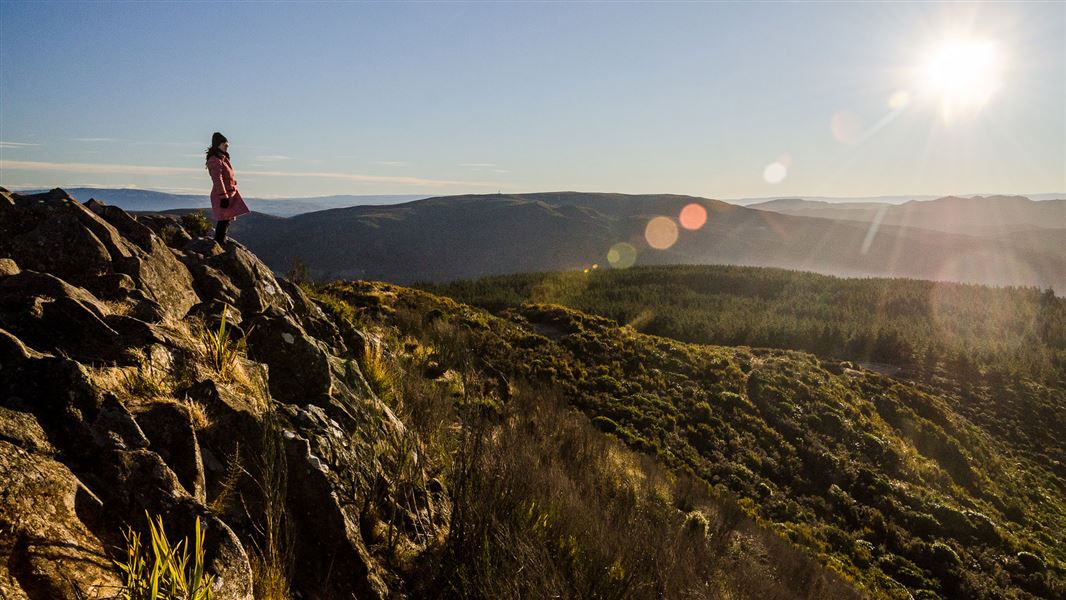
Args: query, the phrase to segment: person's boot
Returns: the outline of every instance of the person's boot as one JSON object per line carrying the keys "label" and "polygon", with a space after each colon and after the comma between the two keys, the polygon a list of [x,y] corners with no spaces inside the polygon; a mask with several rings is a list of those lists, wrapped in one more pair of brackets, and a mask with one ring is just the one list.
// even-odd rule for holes
{"label": "person's boot", "polygon": [[229,220],[219,220],[216,225],[215,240],[219,245],[224,245],[229,224]]}

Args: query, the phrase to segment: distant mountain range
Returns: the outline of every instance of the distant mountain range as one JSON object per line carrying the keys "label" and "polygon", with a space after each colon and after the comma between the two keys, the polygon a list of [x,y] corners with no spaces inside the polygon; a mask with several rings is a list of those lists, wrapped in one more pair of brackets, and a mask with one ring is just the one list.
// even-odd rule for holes
{"label": "distant mountain range", "polygon": [[[117,188],[65,188],[67,192],[79,199],[86,200],[93,198],[129,211],[158,212],[178,209],[199,208],[206,208],[210,207],[208,195],[186,194],[179,194],[143,189]],[[361,205],[391,204],[425,198],[425,195],[336,195],[329,196],[298,198],[281,198],[277,199],[246,197],[256,211],[277,216],[287,217],[309,212]],[[23,190],[22,193],[44,192],[48,190]]]}
{"label": "distant mountain range", "polygon": [[[900,204],[911,201],[922,201],[935,200],[945,196],[940,195],[921,194],[915,195],[858,196],[854,197],[834,196],[813,196],[807,195],[789,196],[753,197],[724,199],[729,203],[748,206],[780,200],[804,200],[837,204],[844,203],[857,203],[864,204],[873,203]],[[1066,198],[1066,193],[1058,192],[1054,193],[1040,193],[1022,194],[1023,196],[1035,201],[1049,200]],[[963,197],[986,196],[995,196],[1001,194],[975,193],[959,195]]]}
{"label": "distant mountain range", "polygon": [[[903,205],[905,220],[887,208],[876,229],[867,213],[849,213],[828,217],[797,215],[739,206],[712,199],[674,195],[634,195],[603,193],[553,192],[548,193],[445,196],[385,206],[360,206],[307,213],[288,218],[256,214],[236,220],[231,233],[278,271],[286,271],[297,261],[304,263],[316,279],[370,279],[405,283],[418,280],[441,281],[508,273],[609,267],[608,251],[618,243],[629,244],[636,253],[635,264],[734,264],[778,267],[846,276],[885,276],[948,280],[1001,285],[1032,285],[1066,290],[1066,231],[1057,202],[1034,202],[1018,197],[946,198]],[[663,215],[676,221],[681,209],[692,202],[703,206],[709,215],[705,226],[695,231],[679,228],[678,241],[666,250],[652,249],[643,237],[650,219]],[[991,227],[1006,214],[1011,218],[1003,228]],[[926,224],[915,215],[936,215]],[[792,202],[780,202],[786,208],[798,210]],[[953,214],[960,217],[959,223],[950,223]],[[955,231],[936,230],[950,225]]]}
{"label": "distant mountain range", "polygon": [[749,205],[752,208],[793,215],[847,220],[914,227],[971,235],[1000,235],[1033,229],[1066,229],[1066,199],[1035,201],[1023,196],[978,196],[967,198],[949,196],[933,201],[911,201],[901,204],[868,202],[862,203],[837,203],[804,199],[781,199]]}

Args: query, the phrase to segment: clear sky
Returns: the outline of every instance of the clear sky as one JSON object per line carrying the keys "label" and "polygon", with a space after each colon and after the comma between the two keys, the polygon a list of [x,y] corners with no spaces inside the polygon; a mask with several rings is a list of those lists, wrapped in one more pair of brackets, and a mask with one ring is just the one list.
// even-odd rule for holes
{"label": "clear sky", "polygon": [[247,196],[306,196],[336,194],[443,194],[564,190],[689,194],[715,198],[796,195],[843,196],[972,193],[1066,192],[1066,3],[367,3],[1,2],[0,6],[0,183],[6,187],[134,186],[194,193],[210,190],[202,155],[215,129],[227,135],[240,189]]}

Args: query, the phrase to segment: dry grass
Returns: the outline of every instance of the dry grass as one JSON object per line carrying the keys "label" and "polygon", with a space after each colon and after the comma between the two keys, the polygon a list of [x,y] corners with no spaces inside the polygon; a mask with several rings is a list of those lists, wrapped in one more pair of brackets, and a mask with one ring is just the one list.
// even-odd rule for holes
{"label": "dry grass", "polygon": [[205,406],[201,402],[188,398],[182,402],[188,411],[191,420],[195,428],[199,430],[207,429],[211,425],[211,421]]}
{"label": "dry grass", "polygon": [[364,376],[374,393],[380,399],[388,404],[392,404],[396,399],[396,390],[397,374],[386,353],[384,340],[374,337],[369,337],[358,357],[358,362]]}
{"label": "dry grass", "polygon": [[114,315],[126,316],[131,312],[134,306],[132,302],[126,301],[116,301],[112,300],[98,299],[98,302],[105,307],[109,314]]}
{"label": "dry grass", "polygon": [[260,508],[255,515],[247,515],[257,534],[253,540],[252,560],[255,597],[262,600],[286,600],[291,598],[290,587],[295,561],[293,544],[294,536],[287,506],[288,478],[287,465],[280,428],[273,413],[267,412],[264,417],[262,452],[253,458],[251,471],[247,473],[254,483],[258,493],[255,504]]}
{"label": "dry grass", "polygon": [[139,399],[151,399],[169,396],[173,389],[173,382],[169,374],[163,367],[155,365],[151,359],[147,357],[139,350],[131,350],[130,352],[138,363],[134,368],[122,370],[119,375],[122,389],[131,397]]}

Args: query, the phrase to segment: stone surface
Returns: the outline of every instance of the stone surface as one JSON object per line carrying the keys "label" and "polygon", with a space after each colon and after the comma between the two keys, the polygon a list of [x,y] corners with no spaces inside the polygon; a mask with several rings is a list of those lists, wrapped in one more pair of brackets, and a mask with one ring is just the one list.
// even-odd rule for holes
{"label": "stone surface", "polygon": [[197,436],[188,407],[175,402],[162,401],[151,403],[138,409],[135,415],[135,419],[149,441],[148,447],[159,454],[162,459],[172,468],[188,493],[201,502],[206,502],[204,469]]}
{"label": "stone surface", "polygon": [[[208,571],[219,577],[218,599],[252,599],[251,558],[262,539],[268,493],[278,495],[292,527],[293,591],[296,598],[402,598],[390,585],[397,577],[363,534],[367,508],[411,520],[383,494],[381,449],[395,447],[405,432],[402,422],[372,392],[353,357],[365,344],[364,333],[348,322],[337,322],[297,286],[279,279],[240,243],[192,239],[175,219],[165,216],[135,216],[94,200],[83,205],[59,189],[27,197],[0,189],[0,482],[0,598],[115,597],[120,573],[114,566],[127,526],[144,531],[146,514],[163,516],[171,540],[191,534],[197,516],[206,524]],[[237,338],[247,333],[248,348],[233,375],[219,375],[207,361],[193,322],[216,326],[223,308]],[[162,377],[136,367],[149,356]],[[433,510],[423,518],[443,525],[445,518]],[[191,402],[203,413],[192,419]]]}

